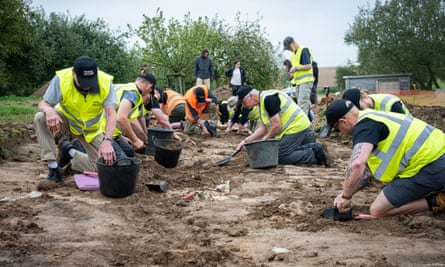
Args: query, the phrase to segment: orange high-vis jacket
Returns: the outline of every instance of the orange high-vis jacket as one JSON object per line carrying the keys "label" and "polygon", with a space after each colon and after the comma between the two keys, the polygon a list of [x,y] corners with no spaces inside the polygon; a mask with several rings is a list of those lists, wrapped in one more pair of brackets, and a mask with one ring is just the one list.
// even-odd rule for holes
{"label": "orange high-vis jacket", "polygon": [[175,91],[170,89],[167,89],[163,92],[167,95],[167,99],[166,103],[163,104],[163,108],[165,112],[167,115],[171,115],[172,112],[175,108],[177,106],[180,104],[184,104],[186,103],[182,95]]}
{"label": "orange high-vis jacket", "polygon": [[185,106],[186,116],[187,120],[188,120],[194,123],[198,121],[194,117],[190,109],[192,108],[197,114],[200,119],[204,110],[205,110],[209,103],[198,103],[198,100],[195,91],[198,87],[203,89],[205,94],[203,97],[208,98],[209,93],[207,87],[204,85],[198,85],[189,89],[186,93],[184,97],[184,99],[186,102],[186,108]]}

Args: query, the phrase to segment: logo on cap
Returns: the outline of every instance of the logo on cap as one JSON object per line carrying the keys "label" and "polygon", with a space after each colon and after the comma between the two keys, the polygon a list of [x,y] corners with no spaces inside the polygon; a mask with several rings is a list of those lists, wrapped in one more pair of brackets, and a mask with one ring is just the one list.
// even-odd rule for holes
{"label": "logo on cap", "polygon": [[94,76],[95,74],[94,70],[83,70],[83,76],[86,77],[90,76]]}

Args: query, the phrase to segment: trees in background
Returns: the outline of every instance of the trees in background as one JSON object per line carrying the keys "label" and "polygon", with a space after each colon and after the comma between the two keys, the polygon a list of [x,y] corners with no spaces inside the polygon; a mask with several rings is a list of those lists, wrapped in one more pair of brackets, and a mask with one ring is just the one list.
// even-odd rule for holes
{"label": "trees in background", "polygon": [[438,79],[445,79],[445,36],[444,32],[445,26],[445,1],[441,0],[390,0],[383,3],[377,0],[373,8],[361,8],[345,38],[346,43],[356,45],[359,50],[358,61],[363,72],[370,73],[413,73],[412,77],[418,88],[425,89],[439,88]]}
{"label": "trees in background", "polygon": [[224,69],[232,68],[234,60],[241,60],[242,67],[246,70],[247,82],[258,89],[267,89],[274,88],[274,84],[280,81],[280,72],[276,62],[276,52],[273,46],[265,36],[266,34],[260,24],[260,19],[258,18],[253,21],[245,21],[241,19],[241,15],[239,12],[235,19],[235,25],[226,32],[227,43],[224,44],[225,50],[225,57],[227,60],[223,61],[224,65]]}
{"label": "trees in background", "polygon": [[277,69],[273,57],[274,53],[272,45],[264,36],[264,31],[260,26],[258,20],[252,22],[246,21],[241,21],[238,13],[235,26],[231,27],[217,17],[211,19],[207,17],[192,19],[187,13],[182,21],[172,18],[167,22],[163,16],[163,12],[158,9],[156,17],[146,17],[141,26],[136,30],[139,37],[144,41],[145,45],[142,49],[144,61],[157,70],[156,74],[165,84],[167,75],[184,75],[186,87],[194,85],[193,66],[195,59],[201,52],[202,48],[207,48],[214,64],[216,86],[220,85],[225,78],[223,74],[225,70],[231,67],[234,60],[240,60],[247,73],[247,79],[250,84],[262,89],[270,87],[276,77]]}
{"label": "trees in background", "polygon": [[10,93],[9,87],[21,76],[17,75],[25,70],[22,65],[16,64],[22,62],[26,64],[27,52],[31,49],[32,35],[32,28],[28,20],[30,11],[24,0],[2,0],[0,3],[0,81],[0,95],[5,95]]}
{"label": "trees in background", "polygon": [[54,71],[63,68],[72,66],[76,57],[83,55],[87,55],[95,58],[100,69],[113,75],[115,82],[126,82],[133,81],[138,71],[139,66],[133,62],[133,58],[127,47],[128,33],[118,33],[110,31],[107,24],[103,20],[89,21],[83,16],[78,16],[73,18],[67,15],[51,13],[47,17],[42,10],[34,11],[32,22],[34,32],[32,57],[33,75],[40,81],[47,81],[54,75]]}
{"label": "trees in background", "polygon": [[345,76],[353,76],[358,75],[360,74],[358,66],[355,66],[351,64],[347,66],[341,66],[336,68],[336,77],[335,75],[336,87],[341,90],[347,89],[345,87],[344,75]]}
{"label": "trees in background", "polygon": [[5,0],[0,2],[0,65],[0,95],[29,95],[52,78],[56,70],[73,65],[75,58],[81,55],[88,55],[96,59],[101,69],[114,75],[115,81],[126,82],[134,80],[139,68],[134,62],[134,57],[127,47],[128,33],[121,33],[111,32],[104,20],[88,21],[84,16],[76,17],[52,13],[47,17],[42,9],[31,10],[25,0]]}
{"label": "trees in background", "polygon": [[115,76],[114,82],[119,83],[133,81],[142,62],[148,63],[149,67],[153,67],[161,85],[167,85],[167,76],[178,75],[184,77],[186,86],[191,86],[195,83],[192,74],[195,57],[199,55],[203,48],[207,48],[214,63],[215,70],[214,85],[218,86],[225,81],[224,72],[232,66],[234,60],[240,60],[247,73],[248,83],[259,89],[271,88],[278,76],[272,44],[266,39],[264,30],[259,23],[259,19],[252,21],[242,21],[238,13],[234,26],[230,26],[216,16],[214,18],[202,17],[194,19],[187,13],[182,21],[173,18],[166,21],[159,8],[155,17],[146,17],[142,25],[135,31],[144,43],[144,47],[133,46],[130,50],[128,42],[130,35],[135,33],[130,29],[124,33],[110,31],[107,24],[101,19],[90,21],[83,16],[73,17],[69,15],[51,13],[47,15],[41,8],[31,9],[27,0],[5,0],[0,2],[0,89],[0,95],[30,95],[53,77],[56,70],[72,66],[74,59],[81,55],[88,55],[96,59],[99,68]]}

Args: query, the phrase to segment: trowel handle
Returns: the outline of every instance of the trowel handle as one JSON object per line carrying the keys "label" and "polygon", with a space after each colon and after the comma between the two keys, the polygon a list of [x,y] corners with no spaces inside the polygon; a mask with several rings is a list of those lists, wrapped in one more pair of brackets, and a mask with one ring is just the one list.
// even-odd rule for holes
{"label": "trowel handle", "polygon": [[237,155],[241,150],[240,149],[235,151],[231,154],[231,157],[233,157]]}

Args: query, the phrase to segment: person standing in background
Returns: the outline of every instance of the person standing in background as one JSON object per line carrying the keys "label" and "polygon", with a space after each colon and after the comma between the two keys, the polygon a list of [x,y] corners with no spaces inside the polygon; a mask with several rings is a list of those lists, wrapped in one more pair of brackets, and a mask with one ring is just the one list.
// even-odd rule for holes
{"label": "person standing in background", "polygon": [[225,76],[229,78],[230,82],[230,86],[232,90],[232,95],[235,96],[237,95],[237,92],[241,86],[246,84],[246,78],[245,71],[241,66],[240,60],[236,60],[233,67],[225,72]]}
{"label": "person standing in background", "polygon": [[211,79],[214,75],[214,70],[212,61],[209,56],[209,52],[207,49],[203,49],[200,56],[196,57],[194,67],[194,77],[196,80],[196,85],[205,85],[209,90],[211,83]]}
{"label": "person standing in background", "polygon": [[298,45],[292,37],[288,36],[283,41],[284,50],[289,50],[291,53],[291,57],[292,67],[289,72],[293,78],[291,84],[295,86],[297,97],[297,103],[300,108],[309,116],[309,112],[311,103],[310,98],[314,80],[314,77],[312,67],[312,56],[310,52],[309,48],[302,46]]}
{"label": "person standing in background", "polygon": [[312,63],[312,68],[314,79],[313,86],[312,86],[310,98],[311,104],[317,104],[318,102],[317,94],[317,90],[319,75],[318,63],[317,62],[313,60]]}

